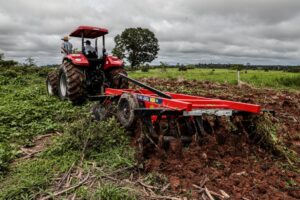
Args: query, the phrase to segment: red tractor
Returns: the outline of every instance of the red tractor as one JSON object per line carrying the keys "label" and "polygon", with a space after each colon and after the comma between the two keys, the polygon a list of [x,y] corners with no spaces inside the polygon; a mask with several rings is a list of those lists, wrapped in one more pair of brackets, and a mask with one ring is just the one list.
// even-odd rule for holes
{"label": "red tractor", "polygon": [[[106,54],[105,43],[105,36],[108,32],[108,29],[88,26],[80,26],[68,36],[81,38],[82,42],[81,52],[72,53],[65,56],[61,65],[54,71],[49,73],[46,82],[48,94],[57,96],[62,100],[69,99],[74,104],[82,104],[87,98],[98,95],[101,95],[106,87],[124,89],[128,89],[128,81],[119,76],[120,73],[126,74],[123,61],[115,57]],[[85,55],[84,44],[85,39],[93,39],[95,44],[96,56]],[[99,57],[97,44],[98,40],[98,37],[102,37],[103,46],[101,56]]]}

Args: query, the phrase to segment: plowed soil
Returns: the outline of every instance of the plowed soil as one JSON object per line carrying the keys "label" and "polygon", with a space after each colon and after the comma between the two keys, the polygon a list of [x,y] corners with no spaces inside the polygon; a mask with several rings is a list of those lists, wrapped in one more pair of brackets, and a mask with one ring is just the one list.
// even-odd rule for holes
{"label": "plowed soil", "polygon": [[[146,171],[157,171],[166,175],[169,179],[172,190],[178,194],[183,194],[190,193],[192,198],[199,198],[199,194],[194,185],[201,185],[206,178],[206,186],[209,190],[214,191],[220,194],[220,189],[230,195],[230,199],[300,199],[300,174],[296,171],[300,167],[297,163],[292,170],[285,159],[275,156],[258,145],[250,143],[246,136],[241,136],[227,135],[224,144],[220,144],[216,135],[210,134],[202,145],[193,145],[187,148],[183,148],[182,155],[174,155],[174,152],[168,152],[168,156],[164,157],[153,155],[146,161]],[[270,89],[260,89],[249,86],[236,86],[207,82],[203,82],[179,80],[147,79],[142,79],[141,81],[164,91],[182,93],[207,97],[238,101],[257,104],[261,105],[263,109],[270,109],[276,112],[274,123],[278,125],[277,133],[278,137],[284,142],[286,146],[294,150],[300,155],[300,92],[279,91]],[[221,135],[222,129],[218,130]]]}

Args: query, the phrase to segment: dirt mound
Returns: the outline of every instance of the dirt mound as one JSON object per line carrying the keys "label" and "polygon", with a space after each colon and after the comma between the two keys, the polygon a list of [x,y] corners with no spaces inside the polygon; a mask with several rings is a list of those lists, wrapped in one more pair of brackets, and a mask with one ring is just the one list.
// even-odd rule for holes
{"label": "dirt mound", "polygon": [[[300,199],[300,174],[288,168],[285,161],[273,155],[264,149],[259,145],[252,144],[247,135],[228,135],[224,134],[224,130],[220,128],[213,134],[207,134],[200,145],[191,145],[187,148],[183,147],[182,154],[174,153],[174,150],[166,152],[166,156],[153,154],[146,160],[145,171],[157,171],[166,175],[169,179],[172,190],[177,193],[182,194],[191,193],[191,197],[199,198],[201,193],[196,189],[199,185],[206,186],[209,190],[214,191],[220,194],[224,191],[234,199]],[[190,94],[209,97],[259,104],[265,109],[270,109],[276,112],[276,116],[273,120],[278,125],[277,136],[283,140],[285,144],[300,154],[300,94],[294,92],[278,91],[274,90],[253,88],[249,86],[243,87],[207,82],[202,82],[179,80],[144,79],[141,81],[165,91]],[[224,138],[220,141],[220,136]]]}
{"label": "dirt mound", "polygon": [[207,81],[195,81],[179,80],[175,79],[173,80],[157,79],[152,78],[148,79],[140,79],[151,86],[157,87],[162,90],[171,92],[182,93],[220,99],[238,101],[248,103],[252,103],[260,105],[264,109],[275,111],[275,116],[279,125],[277,133],[279,137],[281,137],[287,145],[291,147],[300,154],[300,92],[295,92],[283,91],[268,89],[263,89],[251,87],[241,87],[222,83],[214,83]]}

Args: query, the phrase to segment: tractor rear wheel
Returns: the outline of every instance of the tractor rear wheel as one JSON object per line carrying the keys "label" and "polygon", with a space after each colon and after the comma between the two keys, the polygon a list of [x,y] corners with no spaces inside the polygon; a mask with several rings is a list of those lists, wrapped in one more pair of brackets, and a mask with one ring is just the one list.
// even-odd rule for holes
{"label": "tractor rear wheel", "polygon": [[68,99],[74,104],[82,104],[86,99],[86,88],[84,78],[85,77],[83,73],[79,68],[75,67],[72,63],[68,62],[64,62],[61,67],[59,71],[59,76],[58,93],[61,100],[65,100]]}
{"label": "tractor rear wheel", "polygon": [[47,91],[48,95],[53,96],[58,96],[58,73],[55,69],[55,71],[49,72],[47,76],[46,83]]}
{"label": "tractor rear wheel", "polygon": [[137,120],[137,117],[134,112],[134,109],[139,107],[139,105],[137,100],[135,97],[128,93],[123,93],[119,99],[117,107],[117,110],[116,115],[118,120],[125,129],[130,129],[134,128],[135,125]]}
{"label": "tractor rear wheel", "polygon": [[110,86],[111,88],[122,89],[128,89],[128,80],[125,79],[120,76],[119,73],[122,73],[126,75],[127,77],[127,73],[126,70],[122,67],[118,68],[115,68],[109,71],[108,76],[109,79],[111,84]]}

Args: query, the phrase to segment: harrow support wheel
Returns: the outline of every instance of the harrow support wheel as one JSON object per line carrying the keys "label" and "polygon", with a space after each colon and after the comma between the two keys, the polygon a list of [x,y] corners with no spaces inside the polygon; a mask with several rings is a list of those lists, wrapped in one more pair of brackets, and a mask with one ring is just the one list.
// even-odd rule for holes
{"label": "harrow support wheel", "polygon": [[127,129],[131,129],[135,126],[137,119],[137,117],[134,112],[134,109],[139,107],[139,105],[137,99],[132,95],[128,93],[123,93],[119,99],[117,107],[117,110],[116,115],[118,120],[121,124],[121,125]]}
{"label": "harrow support wheel", "polygon": [[129,85],[128,80],[125,79],[120,76],[119,73],[125,74],[127,77],[127,73],[123,67],[119,67],[121,68],[115,68],[109,71],[108,73],[108,77],[111,85],[110,86],[111,88],[124,89],[128,89],[129,87]]}
{"label": "harrow support wheel", "polygon": [[86,100],[85,81],[84,82],[85,77],[81,70],[73,65],[72,63],[68,62],[64,62],[61,67],[59,71],[59,76],[58,93],[61,100],[65,100],[68,99],[74,104],[81,104]]}
{"label": "harrow support wheel", "polygon": [[48,73],[46,81],[46,86],[48,95],[53,96],[58,96],[58,73],[55,69],[55,71],[51,71],[53,72]]}

